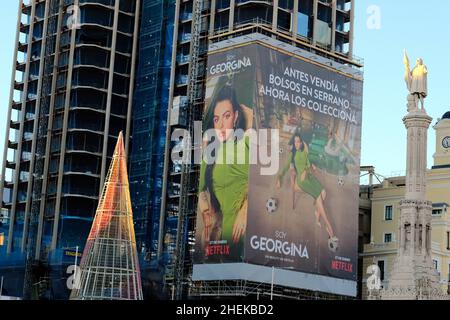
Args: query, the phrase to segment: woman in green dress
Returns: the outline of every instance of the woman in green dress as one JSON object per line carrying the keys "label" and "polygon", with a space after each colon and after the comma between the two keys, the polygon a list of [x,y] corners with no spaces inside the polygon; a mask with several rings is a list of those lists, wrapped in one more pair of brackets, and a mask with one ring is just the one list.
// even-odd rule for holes
{"label": "woman in green dress", "polygon": [[321,227],[320,220],[323,218],[329,238],[330,248],[337,248],[338,241],[327,215],[324,204],[326,197],[326,192],[325,190],[317,179],[313,174],[312,171],[316,171],[316,167],[309,162],[309,150],[308,146],[304,141],[299,130],[296,130],[290,142],[292,149],[287,162],[278,177],[277,188],[280,188],[284,177],[288,170],[290,170],[291,176],[291,183],[295,192],[299,192],[303,191],[313,197],[315,201],[315,213],[317,225]]}
{"label": "woman in green dress", "polygon": [[[244,237],[247,225],[249,158],[249,136],[235,134],[240,128],[244,134],[246,127],[246,121],[243,107],[238,103],[235,91],[230,85],[224,85],[215,95],[207,111],[204,122],[204,129],[207,136],[207,149],[212,143],[216,143],[210,155],[206,151],[201,164],[199,193],[199,212],[203,220],[202,244],[206,249],[211,241],[218,241],[226,248],[208,255],[218,255],[221,261],[228,260],[235,261],[241,259],[243,254]],[[225,153],[233,150],[231,162],[230,156]]]}

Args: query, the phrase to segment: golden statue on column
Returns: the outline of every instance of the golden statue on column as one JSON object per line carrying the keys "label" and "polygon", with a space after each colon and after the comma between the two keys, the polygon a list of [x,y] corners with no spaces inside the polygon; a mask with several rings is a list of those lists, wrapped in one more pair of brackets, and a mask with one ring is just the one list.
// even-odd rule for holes
{"label": "golden statue on column", "polygon": [[408,112],[415,111],[419,111],[419,101],[421,102],[422,110],[425,110],[424,105],[424,100],[428,94],[428,88],[427,83],[428,69],[424,64],[422,59],[418,58],[416,61],[416,65],[411,71],[410,66],[410,61],[408,56],[406,50],[404,52],[404,56],[405,74],[404,78],[408,89],[410,93],[408,97]]}

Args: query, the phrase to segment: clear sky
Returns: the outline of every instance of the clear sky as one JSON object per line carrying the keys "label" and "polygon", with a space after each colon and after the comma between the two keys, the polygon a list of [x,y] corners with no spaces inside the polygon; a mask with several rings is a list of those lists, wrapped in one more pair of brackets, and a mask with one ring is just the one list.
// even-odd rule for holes
{"label": "clear sky", "polygon": [[12,63],[16,29],[18,5],[19,1],[17,0],[1,0],[0,9],[0,160],[0,168],[3,161],[3,151],[4,149],[6,120],[8,108],[10,91],[11,75],[13,63]]}
{"label": "clear sky", "polygon": [[[450,1],[434,0],[421,1],[413,0],[356,0],[355,27],[355,55],[364,58],[365,69],[362,158],[361,164],[375,166],[378,173],[386,177],[405,170],[406,133],[401,119],[406,113],[406,97],[408,93],[404,82],[403,49],[407,49],[413,66],[417,57],[422,57],[429,70],[429,97],[426,102],[427,112],[434,118],[433,123],[450,109],[450,100],[448,80],[450,75],[450,64],[448,64],[450,48],[450,38],[448,32],[448,24],[450,8]],[[2,0],[0,7],[0,115],[0,157],[2,157],[3,151],[6,117],[8,104],[17,12],[18,0]],[[428,166],[432,165],[435,142],[434,129],[429,130]]]}
{"label": "clear sky", "polygon": [[[408,93],[404,81],[403,48],[407,50],[413,67],[417,57],[422,57],[429,70],[428,83],[429,97],[426,101],[426,108],[433,121],[433,125],[446,111],[450,111],[450,101],[448,80],[450,73],[449,57],[450,47],[450,38],[448,32],[448,24],[450,8],[450,1],[434,0],[421,1],[413,0],[356,0],[355,54],[365,59],[364,109],[363,114],[362,165],[374,165],[379,174],[390,176],[400,171],[405,171],[406,161],[406,131],[401,120],[406,113],[406,97]],[[367,22],[370,16],[367,12],[371,5],[379,6],[381,16],[381,29],[368,29]],[[430,128],[428,148],[428,167],[432,166],[435,147],[435,132]]]}

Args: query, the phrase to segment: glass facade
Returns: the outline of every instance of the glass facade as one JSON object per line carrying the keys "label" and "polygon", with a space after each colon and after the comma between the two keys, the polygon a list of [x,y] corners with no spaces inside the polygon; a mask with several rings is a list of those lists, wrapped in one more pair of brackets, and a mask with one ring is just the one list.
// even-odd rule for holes
{"label": "glass facade", "polygon": [[133,108],[133,131],[130,158],[130,189],[132,201],[138,253],[140,253],[143,281],[144,295],[149,295],[148,288],[153,286],[149,282],[152,274],[160,274],[163,261],[158,261],[158,242],[160,223],[161,198],[163,183],[166,134],[169,98],[170,76],[172,54],[175,7],[175,0],[168,1],[162,0],[142,0],[142,15],[140,29],[139,62],[138,62],[134,103]]}

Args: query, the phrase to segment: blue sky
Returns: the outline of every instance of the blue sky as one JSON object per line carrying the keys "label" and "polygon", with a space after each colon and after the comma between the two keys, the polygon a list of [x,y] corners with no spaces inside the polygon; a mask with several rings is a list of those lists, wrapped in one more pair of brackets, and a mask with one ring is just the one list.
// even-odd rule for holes
{"label": "blue sky", "polygon": [[18,0],[3,0],[0,5],[0,83],[0,159],[3,159],[3,154],[5,138],[5,134],[6,118],[8,109],[11,78],[13,53],[16,31]]}
{"label": "blue sky", "polygon": [[[450,48],[450,40],[447,23],[449,18],[450,2],[438,0],[419,1],[415,0],[356,0],[355,54],[365,59],[364,111],[363,115],[362,158],[361,164],[374,165],[379,174],[388,176],[400,171],[404,172],[406,163],[406,131],[401,120],[406,113],[406,97],[408,93],[404,81],[403,49],[407,49],[410,59],[414,63],[417,57],[422,57],[429,70],[428,85],[429,97],[426,101],[426,108],[433,121],[433,125],[445,112],[450,110],[449,88],[448,83],[450,68],[448,63]],[[381,14],[381,29],[368,29],[367,24],[368,16],[367,9],[372,5],[379,6]],[[430,128],[428,148],[428,167],[432,165],[435,142],[435,132]]]}
{"label": "blue sky", "polygon": [[[447,22],[449,18],[450,1],[434,0],[421,1],[413,0],[356,0],[355,24],[355,55],[364,58],[365,62],[364,111],[363,116],[362,165],[374,165],[379,174],[389,176],[405,170],[406,133],[401,119],[406,113],[406,98],[407,92],[403,78],[404,69],[403,62],[403,48],[407,49],[412,63],[418,57],[422,57],[429,70],[429,97],[426,102],[427,112],[434,118],[433,123],[450,109],[450,96],[446,94],[450,89],[447,80],[450,74],[449,60],[450,44]],[[0,51],[0,113],[4,116],[0,117],[0,158],[3,153],[6,116],[8,105],[18,0],[2,0],[0,14],[0,28],[1,32]],[[378,6],[381,16],[379,29],[368,28],[367,22],[372,16],[367,13],[369,6]],[[435,142],[434,129],[429,130],[428,166],[432,165]]]}

